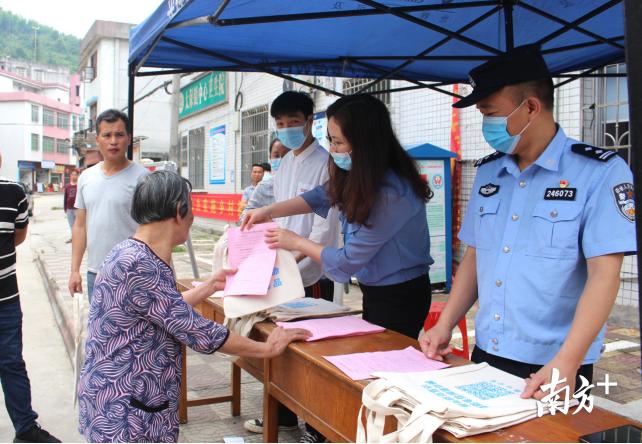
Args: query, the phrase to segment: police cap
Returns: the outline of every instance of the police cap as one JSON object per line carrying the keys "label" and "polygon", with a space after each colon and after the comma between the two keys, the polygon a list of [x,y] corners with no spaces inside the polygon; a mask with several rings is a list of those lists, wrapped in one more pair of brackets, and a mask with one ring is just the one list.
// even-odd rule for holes
{"label": "police cap", "polygon": [[542,79],[550,78],[550,74],[545,61],[539,50],[538,45],[525,45],[493,58],[471,70],[468,77],[469,82],[473,88],[473,92],[454,104],[454,108],[463,108],[473,105],[506,86]]}

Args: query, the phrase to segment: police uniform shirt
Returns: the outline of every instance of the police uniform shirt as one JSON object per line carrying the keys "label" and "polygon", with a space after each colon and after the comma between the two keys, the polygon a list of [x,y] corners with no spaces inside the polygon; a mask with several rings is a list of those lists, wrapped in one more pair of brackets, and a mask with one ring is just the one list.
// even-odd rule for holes
{"label": "police uniform shirt", "polygon": [[[556,135],[536,162],[521,172],[512,156],[495,153],[477,162],[479,166],[467,211],[458,238],[476,250],[476,260],[479,309],[476,318],[476,345],[491,354],[526,363],[544,365],[554,358],[568,335],[578,303],[587,279],[587,259],[615,253],[632,253],[636,250],[632,174],[627,165],[615,152],[592,147],[567,137],[560,127]],[[599,358],[604,332],[604,326],[585,356],[584,364],[595,363]]]}

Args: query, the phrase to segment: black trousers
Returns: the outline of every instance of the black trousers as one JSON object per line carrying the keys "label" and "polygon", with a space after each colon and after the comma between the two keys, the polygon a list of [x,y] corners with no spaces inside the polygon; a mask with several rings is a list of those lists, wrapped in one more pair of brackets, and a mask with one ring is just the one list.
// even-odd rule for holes
{"label": "black trousers", "polygon": [[[494,355],[490,354],[475,346],[471,356],[471,361],[477,363],[486,362],[490,365],[506,372],[522,378],[529,378],[531,373],[535,373],[543,367],[542,365],[530,364],[512,360]],[[593,377],[593,364],[586,364],[579,367],[576,377],[576,390],[581,387],[580,375],[585,377],[591,385]]]}
{"label": "black trousers", "polygon": [[305,297],[316,298],[320,298],[332,302],[334,295],[334,282],[327,278],[323,277],[314,284],[304,288],[305,293]]}
{"label": "black trousers", "polygon": [[429,276],[425,274],[414,279],[397,284],[384,286],[372,286],[360,284],[363,295],[363,319],[375,324],[400,333],[415,339],[418,337],[430,308],[431,300],[431,289]]}

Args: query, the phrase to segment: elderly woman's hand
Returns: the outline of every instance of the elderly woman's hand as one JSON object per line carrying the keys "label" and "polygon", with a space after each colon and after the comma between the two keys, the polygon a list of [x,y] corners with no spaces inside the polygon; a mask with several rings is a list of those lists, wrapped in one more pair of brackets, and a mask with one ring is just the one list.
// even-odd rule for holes
{"label": "elderly woman's hand", "polygon": [[187,291],[182,293],[184,301],[190,305],[194,306],[198,304],[209,297],[217,291],[224,290],[226,283],[226,276],[231,275],[238,271],[235,269],[220,269],[201,284]]}
{"label": "elderly woman's hand", "polygon": [[233,275],[238,271],[235,269],[221,269],[209,277],[205,283],[212,289],[212,293],[224,290],[226,283],[226,277],[229,275]]}
{"label": "elderly woman's hand", "polygon": [[301,329],[285,329],[281,327],[276,327],[270,334],[265,342],[266,350],[265,358],[269,358],[277,356],[281,354],[289,344],[291,342],[301,340],[305,340],[312,336],[312,333],[307,330]]}

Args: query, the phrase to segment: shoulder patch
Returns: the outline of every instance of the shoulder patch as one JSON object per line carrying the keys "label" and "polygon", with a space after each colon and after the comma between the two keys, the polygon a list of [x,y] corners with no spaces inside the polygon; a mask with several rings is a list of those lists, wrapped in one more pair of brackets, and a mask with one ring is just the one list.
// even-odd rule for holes
{"label": "shoulder patch", "polygon": [[586,144],[581,143],[577,143],[572,145],[571,149],[574,153],[582,155],[602,162],[606,162],[617,155],[616,151],[601,148],[597,148]]}
{"label": "shoulder patch", "polygon": [[482,158],[477,160],[474,164],[475,167],[478,167],[482,165],[503,157],[505,154],[501,152],[497,151],[493,153]]}
{"label": "shoulder patch", "polygon": [[631,222],[635,222],[635,211],[634,188],[632,183],[621,183],[613,187],[613,193],[616,205],[621,215]]}

